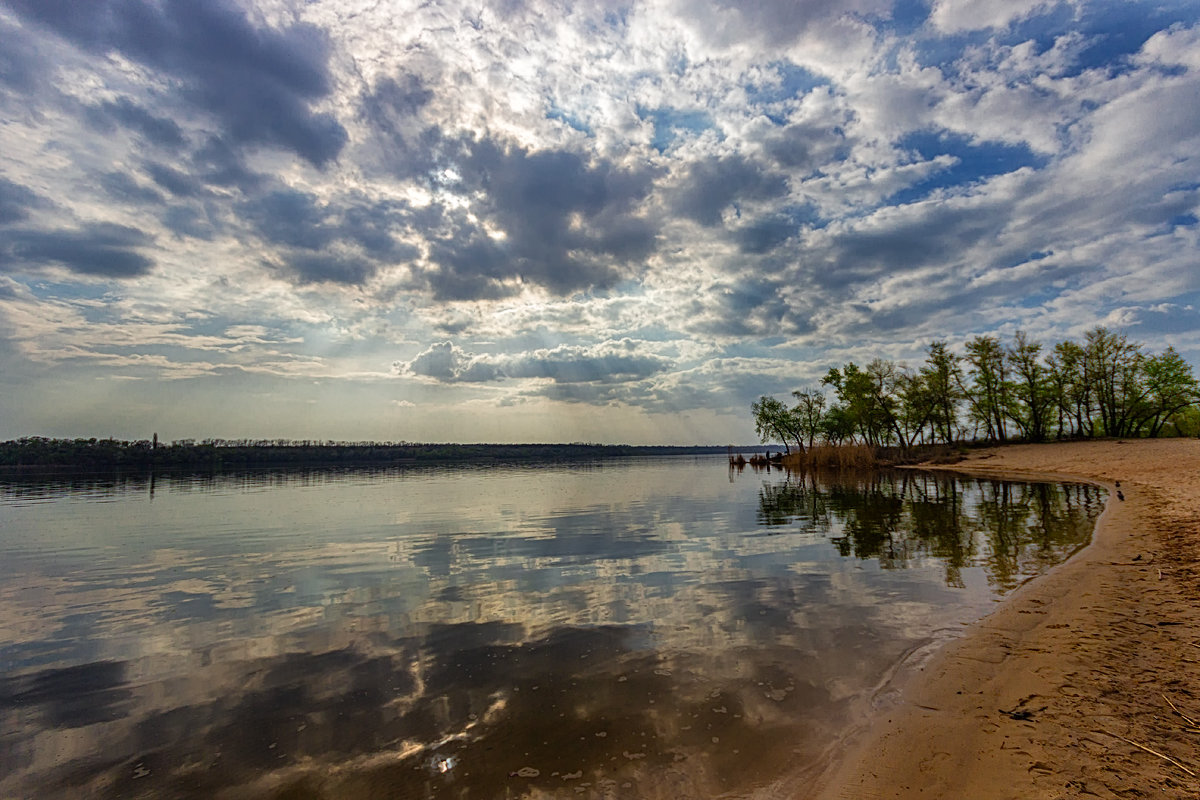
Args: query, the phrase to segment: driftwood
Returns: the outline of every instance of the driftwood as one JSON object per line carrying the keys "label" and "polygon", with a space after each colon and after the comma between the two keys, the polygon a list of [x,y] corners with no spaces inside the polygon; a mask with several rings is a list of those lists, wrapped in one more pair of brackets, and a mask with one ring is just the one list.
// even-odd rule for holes
{"label": "driftwood", "polygon": [[1126,742],[1131,745],[1165,760],[1182,770],[1192,777],[1197,777],[1197,773],[1173,758],[1123,736],[1103,730],[1097,730],[1096,733],[1101,733]]}

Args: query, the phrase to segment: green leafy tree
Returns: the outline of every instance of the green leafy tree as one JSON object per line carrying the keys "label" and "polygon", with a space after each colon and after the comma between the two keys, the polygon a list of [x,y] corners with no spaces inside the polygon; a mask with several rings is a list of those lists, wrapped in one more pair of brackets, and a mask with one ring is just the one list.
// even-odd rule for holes
{"label": "green leafy tree", "polygon": [[1200,402],[1200,388],[1190,366],[1172,346],[1161,354],[1148,358],[1142,363],[1147,393],[1145,405],[1146,409],[1142,424],[1147,427],[1150,436],[1158,436],[1167,422],[1185,409]]}
{"label": "green leafy tree", "polygon": [[1040,357],[1042,345],[1029,339],[1023,331],[1017,331],[1013,343],[1006,353],[1013,377],[1010,393],[1009,418],[1016,423],[1023,437],[1028,441],[1041,442],[1047,438],[1052,409],[1054,405],[1054,386],[1047,369]]}
{"label": "green leafy tree", "polygon": [[1085,334],[1084,355],[1084,373],[1099,416],[1100,435],[1124,436],[1135,434],[1135,420],[1147,393],[1141,376],[1145,357],[1140,344],[1131,343],[1125,335],[1112,332],[1102,327],[1098,327]]}
{"label": "green leafy tree", "polygon": [[798,403],[792,408],[792,414],[799,429],[800,434],[807,443],[808,449],[812,448],[816,437],[822,433],[826,406],[826,396],[820,391],[813,388],[792,392]]}
{"label": "green leafy tree", "polygon": [[775,398],[763,395],[758,401],[753,402],[751,407],[755,423],[756,432],[764,444],[777,440],[783,444],[786,452],[791,453],[791,443],[795,443],[800,451],[803,451],[803,443],[800,437],[800,430],[797,419],[786,405]]}
{"label": "green leafy tree", "polygon": [[971,409],[972,418],[983,427],[989,440],[1003,442],[1007,440],[1006,413],[1010,403],[1007,367],[1004,350],[996,337],[977,336],[967,342],[965,360],[969,366],[970,384],[963,387]]}
{"label": "green leafy tree", "polygon": [[1056,421],[1058,438],[1072,438],[1078,436],[1091,435],[1091,387],[1084,377],[1084,349],[1078,344],[1069,340],[1057,343],[1048,359],[1048,379]]}
{"label": "green leafy tree", "polygon": [[905,444],[897,416],[899,401],[899,374],[894,362],[875,359],[863,370],[851,361],[840,370],[832,367],[823,380],[825,384],[833,386],[838,396],[839,406],[855,432],[865,443],[876,446],[890,443],[894,439],[899,439]]}
{"label": "green leafy tree", "polygon": [[929,405],[929,423],[933,432],[933,439],[949,443],[956,439],[959,402],[965,398],[961,389],[963,376],[960,358],[949,350],[945,341],[933,341],[928,347],[926,360],[919,373],[923,385],[924,397]]}

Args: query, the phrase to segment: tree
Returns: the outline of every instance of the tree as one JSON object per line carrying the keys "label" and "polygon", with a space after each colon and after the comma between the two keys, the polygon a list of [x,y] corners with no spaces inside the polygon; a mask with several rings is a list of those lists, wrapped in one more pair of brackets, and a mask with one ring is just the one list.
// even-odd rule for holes
{"label": "tree", "polygon": [[1139,344],[1130,343],[1125,335],[1111,332],[1101,326],[1086,332],[1083,357],[1084,379],[1089,385],[1099,415],[1102,435],[1111,436],[1131,435],[1135,432],[1133,423],[1139,407],[1147,394],[1141,378],[1145,357]]}
{"label": "tree", "polygon": [[924,441],[925,427],[929,426],[933,432],[930,438],[936,438],[936,431],[933,427],[933,421],[936,411],[934,398],[927,377],[922,373],[915,374],[901,373],[900,402],[898,416],[900,426],[904,432],[904,438],[909,442]]}
{"label": "tree", "polygon": [[790,410],[780,400],[764,395],[757,401],[753,402],[751,408],[754,418],[756,432],[764,444],[776,439],[783,444],[786,452],[790,453],[790,442],[795,442],[802,453],[803,446],[797,421]]}
{"label": "tree", "polygon": [[1065,438],[1091,434],[1091,387],[1085,379],[1083,370],[1084,349],[1076,343],[1068,340],[1057,343],[1048,359],[1048,379],[1052,401],[1057,418],[1057,438]]}
{"label": "tree", "polygon": [[1147,394],[1145,416],[1141,425],[1149,425],[1149,436],[1158,436],[1165,423],[1179,412],[1200,402],[1200,388],[1190,366],[1172,346],[1160,355],[1151,357],[1144,361],[1143,370]]}
{"label": "tree", "polygon": [[1030,340],[1022,330],[1015,334],[1013,343],[1006,353],[1015,380],[1011,384],[1011,403],[1007,411],[1009,416],[1017,425],[1026,440],[1040,442],[1046,439],[1053,398],[1053,387],[1046,368],[1040,360],[1041,344]]}
{"label": "tree", "polygon": [[933,439],[941,438],[943,442],[949,443],[954,440],[957,423],[957,412],[959,401],[963,398],[961,358],[949,350],[945,341],[933,341],[928,348],[926,361],[919,374],[924,386],[925,396],[929,405],[929,423],[934,431]]}
{"label": "tree", "polygon": [[841,412],[852,431],[857,433],[865,443],[875,446],[888,443],[894,437],[904,442],[896,414],[899,403],[898,393],[899,389],[898,370],[893,362],[875,359],[863,370],[851,361],[840,370],[832,367],[823,380],[825,384],[833,386],[837,393]]}
{"label": "tree", "polygon": [[828,442],[834,445],[840,445],[854,436],[855,424],[843,406],[835,405],[828,409],[822,420],[821,431]]}
{"label": "tree", "polygon": [[802,437],[807,440],[808,449],[812,448],[815,438],[822,432],[825,413],[826,399],[823,393],[814,388],[791,392],[798,402],[791,410]]}
{"label": "tree", "polygon": [[1007,440],[1006,413],[1009,403],[1009,391],[1004,351],[996,337],[978,336],[966,342],[966,361],[970,366],[971,385],[963,388],[971,407],[972,416],[978,423],[983,424],[988,439],[1002,442]]}

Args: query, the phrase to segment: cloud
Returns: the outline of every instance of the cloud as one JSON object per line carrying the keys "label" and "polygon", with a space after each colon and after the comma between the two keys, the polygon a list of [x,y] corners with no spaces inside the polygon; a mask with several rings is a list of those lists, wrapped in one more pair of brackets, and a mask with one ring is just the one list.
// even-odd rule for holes
{"label": "cloud", "polygon": [[145,166],[146,171],[157,185],[166,190],[176,197],[195,197],[204,194],[206,190],[201,182],[184,172],[160,163],[149,162]]}
{"label": "cloud", "polygon": [[611,341],[592,346],[559,346],[505,359],[503,369],[507,377],[549,379],[556,383],[623,382],[638,380],[663,371],[671,365],[669,360],[650,353],[641,352],[640,343],[627,339],[619,341]]}
{"label": "cloud", "polygon": [[445,234],[433,239],[430,254],[431,267],[423,276],[439,299],[465,300],[502,297],[516,293],[521,284],[534,284],[558,295],[591,288],[606,288],[637,273],[654,248],[659,223],[641,208],[653,185],[654,171],[642,166],[624,167],[606,159],[588,159],[576,153],[559,150],[532,151],[486,139],[466,143],[460,157],[463,188],[478,198],[467,214],[447,214]]}
{"label": "cloud", "polygon": [[299,253],[287,256],[283,262],[286,268],[299,283],[328,283],[350,285],[361,285],[376,273],[378,266],[364,258],[352,255]]}
{"label": "cloud", "polygon": [[503,377],[496,365],[489,362],[486,358],[469,354],[450,342],[440,342],[432,345],[406,364],[397,362],[396,366],[409,374],[433,378],[442,382],[468,382],[472,383],[494,381]]}
{"label": "cloud", "polygon": [[595,383],[616,383],[640,380],[669,368],[670,360],[643,351],[641,343],[627,339],[588,346],[565,345],[523,353],[510,353],[495,355],[470,354],[450,342],[441,342],[433,345],[406,364],[398,364],[406,373],[432,378],[444,382],[478,383],[508,379],[531,379],[548,380],[558,384]]}
{"label": "cloud", "polygon": [[989,28],[1002,28],[1038,13],[1043,13],[1067,1],[1065,0],[934,0],[929,20],[941,32],[950,34]]}
{"label": "cloud", "polygon": [[105,132],[111,132],[117,125],[138,132],[146,141],[164,148],[177,149],[185,143],[184,132],[175,121],[152,113],[124,96],[115,101],[108,101],[89,108],[87,114],[93,125]]}
{"label": "cloud", "polygon": [[1200,27],[1185,28],[1179,25],[1174,25],[1167,30],[1157,32],[1144,43],[1138,55],[1138,60],[1144,63],[1172,66],[1183,66],[1191,70],[1200,70]]}
{"label": "cloud", "polygon": [[224,139],[215,136],[210,138],[190,156],[190,166],[194,175],[205,183],[225,188],[234,188],[245,194],[256,191],[265,181],[264,176],[247,167],[243,154]]}
{"label": "cloud", "polygon": [[695,162],[689,165],[684,176],[672,193],[672,206],[677,213],[710,228],[722,224],[724,211],[732,207],[740,214],[737,206],[740,201],[763,201],[777,199],[786,195],[788,190],[786,177],[740,156],[731,156],[722,158]]}
{"label": "cloud", "polygon": [[[349,135],[331,114],[311,110],[333,90],[328,65],[330,46],[326,32],[301,22],[282,29],[254,26],[242,10],[223,0],[200,3],[172,0],[153,5],[137,0],[98,0],[83,5],[39,0],[11,0],[6,4],[25,21],[47,27],[84,50],[102,55],[113,52],[178,81],[180,95],[219,120],[225,137],[241,145],[263,145],[290,150],[318,167],[338,157]],[[117,118],[149,138],[171,139],[170,126],[120,100],[114,107]]]}
{"label": "cloud", "polygon": [[5,43],[5,47],[0,48],[0,84],[23,94],[29,93],[40,83],[42,74],[42,61],[35,46],[25,37],[21,36],[17,26],[8,24],[6,20],[0,19],[0,37]]}
{"label": "cloud", "polygon": [[30,189],[0,176],[0,226],[28,219],[30,209],[46,208],[51,204],[44,198]]}
{"label": "cloud", "polygon": [[114,171],[105,173],[99,177],[99,184],[110,198],[118,202],[137,205],[146,204],[162,204],[165,199],[163,195],[152,187],[141,184],[132,176],[125,172]]}
{"label": "cloud", "polygon": [[12,268],[38,271],[48,264],[56,264],[83,275],[116,278],[129,278],[145,274],[154,267],[154,261],[142,253],[140,249],[153,243],[151,237],[134,228],[108,223],[93,223],[80,229],[72,230],[11,230],[6,233],[7,244],[0,247],[0,265],[8,264]]}
{"label": "cloud", "polygon": [[846,19],[867,16],[888,16],[892,5],[891,0],[848,0],[833,4],[825,0],[722,0],[712,3],[687,0],[672,4],[672,11],[698,35],[714,44],[726,47],[734,45],[763,47],[774,49],[788,46],[801,38],[825,31]]}
{"label": "cloud", "polygon": [[250,225],[263,241],[275,248],[273,260],[300,283],[363,284],[385,266],[412,261],[419,254],[415,248],[398,240],[396,234],[411,223],[405,204],[353,195],[325,201],[310,193],[288,188],[281,188],[244,201],[237,206],[239,218]]}

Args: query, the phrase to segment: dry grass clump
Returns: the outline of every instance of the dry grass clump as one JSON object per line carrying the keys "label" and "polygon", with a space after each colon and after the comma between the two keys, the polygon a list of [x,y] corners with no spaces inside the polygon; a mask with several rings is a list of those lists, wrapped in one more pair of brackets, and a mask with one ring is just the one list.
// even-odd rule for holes
{"label": "dry grass clump", "polygon": [[783,459],[784,466],[797,468],[847,470],[872,468],[880,464],[875,447],[862,444],[853,444],[849,445],[816,445],[802,453],[793,453]]}

